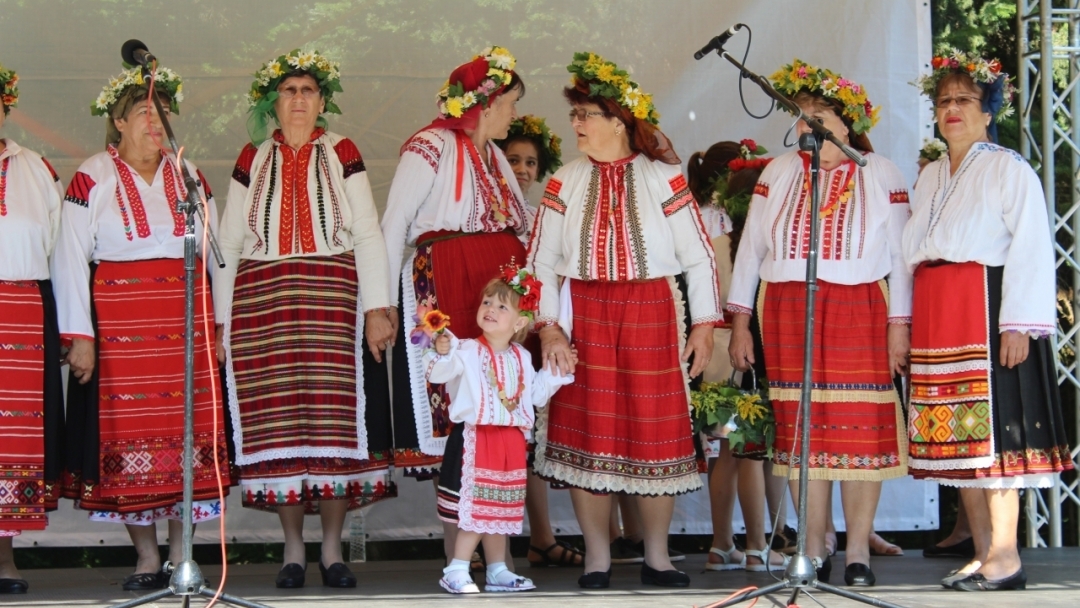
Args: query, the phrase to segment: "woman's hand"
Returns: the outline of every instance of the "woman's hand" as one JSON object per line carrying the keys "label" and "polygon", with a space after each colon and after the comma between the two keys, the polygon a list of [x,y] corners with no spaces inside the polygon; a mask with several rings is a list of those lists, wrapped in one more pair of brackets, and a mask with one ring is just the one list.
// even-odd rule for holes
{"label": "woman's hand", "polygon": [[712,355],[713,347],[713,331],[714,327],[710,324],[701,324],[693,327],[687,340],[686,345],[680,360],[685,364],[693,354],[694,360],[689,372],[689,377],[694,378],[701,374],[708,365]]}
{"label": "woman's hand", "polygon": [[895,324],[889,323],[887,327],[887,345],[889,366],[892,375],[907,376],[910,356],[910,325],[904,324]]}
{"label": "woman's hand", "polygon": [[557,369],[564,375],[573,373],[577,360],[576,351],[571,347],[563,330],[558,325],[549,325],[539,332],[541,343],[542,355],[544,362],[543,366],[553,372]]}
{"label": "woman's hand", "polygon": [[732,327],[728,350],[731,363],[734,368],[742,373],[748,371],[755,362],[753,339],[749,327],[750,315],[743,313],[736,313],[732,321]]}
{"label": "woman's hand", "polygon": [[376,361],[381,363],[383,359],[383,352],[394,345],[396,335],[390,312],[395,309],[372,309],[365,314],[365,335],[369,349]]}
{"label": "woman's hand", "polygon": [[394,337],[392,339],[392,343],[396,343],[396,338],[400,325],[400,318],[398,310],[396,307],[390,307],[387,311],[387,315],[390,320]]}
{"label": "woman's hand", "polygon": [[1029,338],[1026,333],[1014,331],[1006,331],[1000,334],[1000,364],[1005,367],[1011,369],[1019,365],[1027,359],[1029,352]]}
{"label": "woman's hand", "polygon": [[219,364],[224,364],[226,360],[226,355],[223,342],[224,334],[224,324],[218,324],[215,328],[215,344],[216,356]]}
{"label": "woman's hand", "polygon": [[74,338],[72,342],[72,346],[63,362],[69,365],[74,375],[80,384],[85,384],[90,381],[95,365],[96,356],[93,341],[85,338]]}

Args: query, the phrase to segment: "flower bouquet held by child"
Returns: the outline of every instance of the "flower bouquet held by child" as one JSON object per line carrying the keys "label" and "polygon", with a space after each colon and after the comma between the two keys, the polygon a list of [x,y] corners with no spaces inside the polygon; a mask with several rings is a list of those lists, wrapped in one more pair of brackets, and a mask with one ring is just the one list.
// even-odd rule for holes
{"label": "flower bouquet held by child", "polygon": [[[426,311],[423,333],[433,347],[424,354],[424,370],[429,383],[446,385],[451,398],[449,415],[455,425],[448,439],[439,480],[437,506],[439,518],[459,527],[452,562],[445,568],[439,585],[451,593],[479,593],[469,571],[469,559],[480,542],[489,558],[506,555],[507,535],[522,533],[526,484],[526,439],[534,425],[536,408],[543,407],[558,388],[574,381],[572,375],[560,375],[558,368],[534,371],[528,351],[520,344],[537,310],[541,285],[529,272],[512,266],[486,285],[476,319],[482,334],[480,338],[460,340],[445,328],[450,321],[436,311]],[[511,592],[535,589],[532,581],[511,572],[502,561],[487,564],[485,591]]]}
{"label": "flower bouquet held by child", "polygon": [[740,456],[757,458],[770,456],[775,438],[775,420],[768,400],[763,398],[760,390],[746,391],[739,388],[734,382],[734,372],[728,381],[716,383],[702,383],[700,389],[691,392],[693,427],[694,433],[703,433],[711,437],[729,439],[732,453]]}

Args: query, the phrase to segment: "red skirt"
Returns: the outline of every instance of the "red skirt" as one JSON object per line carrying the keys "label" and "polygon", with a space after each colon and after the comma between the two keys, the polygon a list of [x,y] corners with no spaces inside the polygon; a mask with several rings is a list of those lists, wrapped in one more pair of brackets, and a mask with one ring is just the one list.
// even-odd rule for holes
{"label": "red skirt", "polygon": [[[888,365],[887,338],[888,303],[884,281],[849,286],[820,281],[816,304],[810,438],[809,479],[875,481],[904,476],[907,472],[906,444],[899,398]],[[796,423],[802,387],[803,374],[806,284],[802,282],[761,283],[758,302],[770,398],[776,418],[776,442],[774,446],[774,474],[788,477],[789,467],[794,467],[793,478],[797,478],[800,448]]]}
{"label": "red skirt", "polygon": [[679,356],[686,337],[682,299],[673,279],[657,279],[639,282],[588,282],[572,280],[573,340],[580,356],[573,383],[558,390],[548,407],[547,423],[538,425],[535,469],[541,476],[594,492],[623,492],[640,495],[676,495],[701,488],[692,436],[687,375]]}
{"label": "red skirt", "polygon": [[447,442],[446,453],[441,466],[437,496],[437,510],[440,520],[455,524],[462,530],[487,534],[521,534],[526,490],[526,443],[522,429],[515,427],[466,424],[455,425]]}
{"label": "red skirt", "polygon": [[411,318],[419,305],[436,308],[450,315],[452,332],[460,338],[477,338],[480,334],[476,321],[483,288],[490,280],[498,276],[501,268],[512,261],[524,265],[526,258],[524,246],[512,232],[472,233],[438,232],[426,233],[419,238],[409,277],[402,280],[402,324],[393,355],[395,464],[414,476],[437,473],[444,447],[453,425],[449,418],[450,396],[444,385],[432,385],[424,381],[420,349],[408,340],[408,330],[414,326]]}
{"label": "red skirt", "polygon": [[43,530],[47,523],[46,510],[56,509],[59,486],[45,477],[47,396],[47,354],[58,355],[47,348],[46,309],[41,286],[38,281],[0,281],[0,368],[3,378],[0,382],[0,505],[0,537],[6,531]]}
{"label": "red skirt", "polygon": [[[182,461],[184,418],[184,302],[185,276],[182,258],[124,262],[100,262],[91,281],[93,305],[96,314],[99,447],[98,484],[86,483],[77,476],[65,492],[75,492],[81,509],[125,513],[174,505],[182,499],[183,483]],[[205,282],[199,280],[196,287],[194,430],[194,498],[201,501],[218,497],[218,491],[213,458],[216,449],[223,483],[230,484],[224,422],[219,409],[222,403],[221,386],[216,365],[210,366],[202,321]],[[217,417],[217,435],[213,431],[215,413]],[[203,271],[200,263],[197,276]]]}

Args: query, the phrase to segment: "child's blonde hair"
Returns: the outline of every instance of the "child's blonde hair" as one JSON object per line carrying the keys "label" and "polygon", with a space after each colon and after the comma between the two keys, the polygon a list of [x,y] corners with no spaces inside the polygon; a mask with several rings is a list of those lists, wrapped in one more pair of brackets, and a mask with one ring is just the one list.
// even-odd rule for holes
{"label": "child's blonde hair", "polygon": [[[499,300],[512,306],[520,315],[525,316],[520,309],[520,301],[522,296],[516,291],[500,276],[493,279],[486,284],[481,295],[488,297],[497,297]],[[523,329],[514,334],[512,338],[514,342],[522,343],[526,339],[531,323],[528,323]]]}

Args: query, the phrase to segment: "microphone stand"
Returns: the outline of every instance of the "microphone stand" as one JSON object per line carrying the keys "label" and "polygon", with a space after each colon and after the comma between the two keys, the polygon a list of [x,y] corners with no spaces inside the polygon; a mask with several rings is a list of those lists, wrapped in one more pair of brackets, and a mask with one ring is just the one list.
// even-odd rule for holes
{"label": "microphone stand", "polygon": [[797,547],[781,581],[712,605],[707,608],[722,608],[786,589],[793,590],[787,606],[794,606],[800,592],[808,588],[820,589],[829,593],[870,605],[885,608],[903,608],[898,605],[843,589],[818,580],[813,562],[806,552],[807,506],[812,378],[814,330],[820,236],[819,226],[820,196],[819,189],[820,149],[825,141],[830,141],[861,167],[866,165],[866,159],[854,149],[840,141],[818,121],[807,117],[795,103],[774,89],[766,79],[754,73],[720,47],[716,53],[740,70],[741,77],[751,80],[780,105],[805,123],[812,130],[799,138],[800,149],[811,153],[810,171],[811,175],[810,243],[806,272],[806,296],[802,385],[799,408],[801,421],[800,432],[799,479]]}
{"label": "microphone stand", "polygon": [[[193,178],[184,163],[180,161],[180,169],[187,194],[186,199],[178,204],[178,210],[185,214],[184,260],[185,270],[185,340],[184,356],[185,368],[184,395],[184,442],[183,446],[182,561],[176,565],[167,588],[117,605],[112,608],[134,608],[172,595],[181,596],[183,608],[189,608],[191,596],[215,597],[216,590],[207,588],[204,576],[192,557],[193,534],[194,530],[192,518],[193,492],[194,423],[195,317],[196,251],[195,213],[199,214],[200,220],[207,229],[213,254],[220,267],[224,267],[224,262],[198,193],[199,182]],[[161,101],[156,94],[151,96],[174,154],[179,154],[179,148]],[[221,593],[219,601],[247,608],[270,608],[264,605]],[[142,67],[144,80],[150,82],[151,69],[145,63]],[[221,517],[225,517],[225,505],[223,500]]]}

